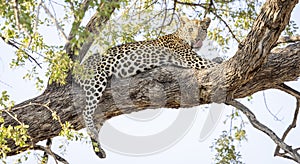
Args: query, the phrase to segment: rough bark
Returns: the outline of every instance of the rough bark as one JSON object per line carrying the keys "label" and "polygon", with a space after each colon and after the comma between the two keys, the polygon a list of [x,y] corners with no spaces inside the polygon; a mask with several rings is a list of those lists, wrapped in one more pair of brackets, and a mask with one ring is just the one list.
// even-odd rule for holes
{"label": "rough bark", "polygon": [[[295,80],[300,76],[300,44],[296,43],[285,48],[279,49],[270,53],[271,48],[277,41],[280,34],[289,21],[291,11],[298,1],[290,0],[285,1],[275,0],[269,0],[263,6],[259,15],[247,37],[240,45],[236,53],[232,58],[216,67],[211,69],[198,71],[190,69],[184,69],[176,67],[167,67],[157,68],[127,79],[111,79],[107,88],[98,106],[95,116],[96,121],[101,117],[107,119],[121,114],[139,111],[150,108],[154,109],[163,107],[170,108],[185,108],[213,102],[222,103],[233,99],[245,97],[259,91],[271,88],[276,88],[276,86],[285,82]],[[39,96],[17,105],[12,109],[13,113],[17,115],[19,120],[30,126],[28,133],[32,138],[32,144],[45,139],[57,136],[61,129],[57,121],[52,119],[52,113],[43,106],[38,104],[47,104],[52,110],[56,111],[62,122],[69,121],[77,130],[85,128],[81,116],[81,112],[84,107],[84,98],[78,86],[71,81],[71,74],[68,79],[69,83],[63,86],[53,84],[47,88],[45,92]],[[17,124],[8,114],[3,113],[6,124],[16,125]],[[19,148],[10,143],[11,150],[10,156],[25,148]]]}

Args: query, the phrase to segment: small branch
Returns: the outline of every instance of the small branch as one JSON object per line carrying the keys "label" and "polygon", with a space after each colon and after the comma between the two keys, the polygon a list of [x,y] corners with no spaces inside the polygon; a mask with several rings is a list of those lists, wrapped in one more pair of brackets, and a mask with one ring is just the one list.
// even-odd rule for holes
{"label": "small branch", "polygon": [[17,27],[18,27],[19,33],[21,29],[19,19],[19,15],[18,4],[17,0],[13,0],[13,6],[15,18]]}
{"label": "small branch", "polygon": [[267,102],[265,93],[263,90],[263,98],[265,106],[269,113],[274,117],[276,121],[280,121],[283,119],[280,119],[274,114],[272,112],[269,108]]}
{"label": "small branch", "polygon": [[18,28],[19,33],[21,33],[21,29],[25,30],[23,31],[29,38],[28,44],[27,47],[29,47],[31,43],[32,39],[31,35],[29,33],[26,29],[26,28],[23,27],[20,21],[20,17],[18,5],[18,0],[13,0],[13,6],[14,14],[16,22],[16,24]]}
{"label": "small branch", "polygon": [[[300,100],[298,99],[297,99],[295,112],[294,113],[293,121],[292,122],[288,127],[284,133],[281,139],[283,141],[285,140],[288,134],[292,129],[296,127],[297,120],[299,111],[300,104]],[[275,148],[274,156],[278,156],[286,158],[290,156],[287,156],[285,155],[286,153],[287,152],[283,153],[278,152],[280,151],[280,148],[277,144],[276,150]],[[298,151],[298,147],[297,149],[294,149],[294,151]]]}
{"label": "small branch", "polygon": [[[88,50],[92,44],[94,40],[93,34],[94,35],[95,35],[99,33],[99,31],[102,27],[109,19],[111,15],[118,6],[114,4],[119,3],[119,1],[117,0],[108,0],[106,1],[102,1],[100,5],[97,9],[97,11],[90,19],[85,28],[86,31],[91,35],[84,39],[87,41],[80,47],[72,47],[70,43],[65,45],[65,49],[67,53],[73,59],[78,58],[73,55],[75,51],[75,50],[79,50],[79,61],[81,61]],[[84,15],[82,15],[82,18],[76,22],[75,20],[72,25],[72,29],[78,29],[79,26],[82,19]],[[84,9],[88,9],[89,4],[87,0],[82,4],[86,4],[85,5],[81,5],[83,9],[80,11],[84,11]],[[75,35],[74,30],[71,30],[68,37],[70,41]],[[108,12],[110,13],[102,14],[98,12],[107,10],[110,9]]]}
{"label": "small branch", "polygon": [[[46,146],[50,151],[52,144],[52,139],[50,138],[48,138],[46,142]],[[44,153],[44,154],[42,158],[44,162],[44,163],[48,163],[49,158],[49,154],[45,152]],[[56,164],[58,163],[55,159]]]}
{"label": "small branch", "polygon": [[83,14],[79,14],[78,17],[75,13],[75,9],[76,10],[72,2],[69,3],[71,7],[71,9],[74,14],[74,21],[72,25],[71,30],[69,34],[68,39],[71,40],[74,36],[73,31],[76,29],[78,29],[84,16],[90,4],[90,1],[92,0],[84,0],[80,6],[80,7],[79,11],[83,13],[85,13]]}
{"label": "small branch", "polygon": [[58,5],[62,7],[67,7],[67,6],[61,3],[57,2],[53,0],[49,0],[52,2],[56,4],[57,5]]}
{"label": "small branch", "polygon": [[0,36],[4,42],[5,42],[11,46],[25,53],[28,57],[31,62],[31,60],[34,61],[41,69],[42,67],[34,57],[30,55],[24,50],[22,49],[13,42],[9,40],[8,40],[4,37],[1,35]]}
{"label": "small branch", "polygon": [[38,3],[36,13],[36,17],[34,26],[33,31],[35,34],[37,31],[37,30],[39,19],[40,8],[42,1],[43,0],[39,0]]}
{"label": "small branch", "polygon": [[291,156],[294,161],[299,162],[300,162],[300,155],[297,151],[293,150],[291,146],[288,145],[276,135],[273,131],[263,124],[261,123],[257,120],[255,115],[245,106],[239,102],[235,100],[231,100],[233,101],[227,101],[226,103],[234,107],[235,107],[241,111],[246,115],[253,127],[263,132],[269,136],[276,144],[278,146]]}
{"label": "small branch", "polygon": [[19,119],[10,112],[8,110],[5,109],[1,111],[4,111],[6,113],[17,122],[19,123],[17,124],[24,125]]}
{"label": "small branch", "polygon": [[221,23],[222,21],[227,28],[231,34],[234,39],[240,44],[240,41],[236,36],[233,31],[224,19],[215,12],[216,11],[211,11],[211,13],[213,13],[220,21],[221,19]]}
{"label": "small branch", "polygon": [[58,164],[57,160],[58,161],[64,164],[69,164],[64,158],[53,152],[50,148],[39,145],[36,145],[32,148],[35,150],[39,150],[43,151],[49,155],[51,155],[55,160],[57,164]]}
{"label": "small branch", "polygon": [[57,20],[56,19],[45,5],[42,1],[41,5],[44,9],[46,13],[51,19],[52,21],[55,25],[57,29],[62,36],[64,38],[65,42],[69,42],[69,41],[61,26],[59,24]]}

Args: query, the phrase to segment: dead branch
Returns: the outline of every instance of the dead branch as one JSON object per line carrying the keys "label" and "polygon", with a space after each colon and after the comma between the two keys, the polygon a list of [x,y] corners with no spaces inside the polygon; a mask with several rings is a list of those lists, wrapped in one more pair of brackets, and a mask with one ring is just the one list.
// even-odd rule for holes
{"label": "dead branch", "polygon": [[44,3],[43,1],[40,5],[42,6],[46,13],[50,18],[56,27],[60,34],[62,36],[66,43],[69,42],[69,41],[63,29],[59,24],[59,23],[55,17],[49,10]]}
{"label": "dead branch", "polygon": [[274,132],[265,125],[261,123],[257,120],[255,115],[245,106],[239,102],[235,100],[231,101],[229,101],[226,103],[234,107],[235,107],[241,111],[246,115],[253,127],[261,131],[266,134],[275,142],[277,146],[284,150],[284,151],[292,157],[288,159],[291,159],[299,163],[300,163],[300,154],[296,151],[290,146],[285,143],[284,140],[280,139]]}
{"label": "dead branch", "polygon": [[50,148],[39,145],[36,145],[32,148],[35,150],[40,150],[47,153],[47,154],[51,156],[55,159],[56,163],[59,163],[56,161],[58,161],[64,164],[69,164],[64,158],[53,152]]}
{"label": "dead branch", "polygon": [[[297,99],[296,106],[296,107],[293,118],[292,122],[285,131],[282,137],[281,138],[282,141],[284,141],[291,130],[296,127],[297,120],[299,111],[300,103],[299,99]],[[274,154],[274,156],[278,156],[290,159],[292,157],[285,155],[287,154],[286,150],[284,153],[280,153],[280,148],[282,148],[278,145],[277,144]],[[295,149],[292,151],[296,152],[299,150]],[[297,160],[293,160],[297,162]]]}
{"label": "dead branch", "polygon": [[37,64],[38,67],[42,68],[41,64],[39,63],[38,62],[38,61],[25,50],[21,49],[21,47],[20,47],[12,41],[7,39],[3,36],[0,34],[1,39],[9,45],[17,49],[18,50],[22,51],[29,59],[29,61],[32,61]]}

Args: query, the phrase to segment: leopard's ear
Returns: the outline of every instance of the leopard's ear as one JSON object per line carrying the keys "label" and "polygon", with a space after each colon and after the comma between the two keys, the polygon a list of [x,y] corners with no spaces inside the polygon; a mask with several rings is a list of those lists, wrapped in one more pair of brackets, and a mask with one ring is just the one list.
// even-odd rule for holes
{"label": "leopard's ear", "polygon": [[183,16],[184,17],[180,17],[180,23],[183,25],[187,23],[189,21],[190,21],[187,17]]}
{"label": "leopard's ear", "polygon": [[209,17],[206,17],[202,20],[201,21],[202,28],[203,26],[206,30],[208,28],[211,22],[211,19]]}

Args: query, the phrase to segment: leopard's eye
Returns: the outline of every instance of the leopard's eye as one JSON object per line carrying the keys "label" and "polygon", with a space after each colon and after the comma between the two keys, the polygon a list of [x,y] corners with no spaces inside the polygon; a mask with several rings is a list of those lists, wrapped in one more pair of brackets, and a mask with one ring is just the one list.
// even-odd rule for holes
{"label": "leopard's eye", "polygon": [[193,31],[193,28],[189,28],[188,31],[191,32]]}

